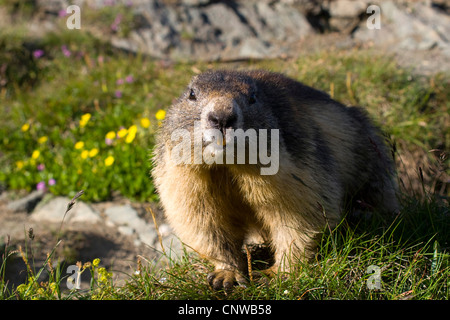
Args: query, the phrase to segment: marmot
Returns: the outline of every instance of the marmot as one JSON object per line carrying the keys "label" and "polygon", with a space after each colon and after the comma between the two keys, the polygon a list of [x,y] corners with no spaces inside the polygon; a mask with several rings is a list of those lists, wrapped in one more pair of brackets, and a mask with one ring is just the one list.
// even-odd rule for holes
{"label": "marmot", "polygon": [[[329,95],[277,73],[260,70],[243,71],[220,70],[206,72],[193,77],[185,92],[168,110],[157,137],[152,174],[166,217],[181,240],[214,263],[216,270],[208,275],[208,281],[215,289],[232,287],[234,282],[244,282],[247,265],[241,250],[248,236],[256,232],[273,250],[275,264],[269,269],[275,272],[288,271],[295,259],[307,259],[313,255],[319,236],[326,226],[334,227],[345,212],[361,204],[385,212],[394,212],[398,207],[392,155],[380,131],[373,125],[365,111],[358,107],[348,107],[331,99]],[[225,147],[233,143],[232,130],[248,132],[252,128],[260,136],[265,133],[265,140],[256,141],[252,133],[246,136],[244,161],[236,161],[237,157],[233,153],[228,161],[205,161],[207,146],[211,147],[210,155],[224,157],[229,150]],[[273,161],[280,161],[271,172],[265,174],[260,170],[268,167],[268,153]],[[252,150],[257,152],[266,151],[264,164],[262,154],[250,163]],[[219,138],[210,132],[224,134]],[[268,132],[279,133],[272,136]]]}

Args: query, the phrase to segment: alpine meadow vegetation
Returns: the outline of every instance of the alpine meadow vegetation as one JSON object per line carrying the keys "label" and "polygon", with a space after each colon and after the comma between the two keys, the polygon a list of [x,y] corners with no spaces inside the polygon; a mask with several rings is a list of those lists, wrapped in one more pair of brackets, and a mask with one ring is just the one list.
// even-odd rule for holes
{"label": "alpine meadow vegetation", "polygon": [[[273,278],[249,278],[246,286],[238,286],[230,293],[212,291],[205,277],[213,267],[187,248],[181,257],[171,256],[167,249],[165,268],[156,268],[152,262],[140,255],[135,262],[135,272],[129,275],[124,283],[115,283],[114,272],[101,266],[101,256],[77,264],[77,272],[90,275],[90,288],[80,290],[74,285],[68,290],[67,283],[76,283],[76,277],[69,277],[55,253],[60,242],[56,240],[54,250],[49,252],[42,265],[34,266],[33,232],[28,232],[26,247],[10,248],[8,238],[0,239],[0,299],[248,299],[252,300],[271,299],[283,300],[302,299],[450,299],[450,221],[449,200],[450,92],[448,88],[450,73],[441,73],[430,76],[420,76],[397,66],[393,58],[365,50],[345,50],[335,49],[309,53],[296,59],[249,61],[238,62],[238,68],[261,68],[282,73],[328,93],[343,104],[364,106],[394,144],[401,192],[402,211],[394,217],[380,217],[374,213],[371,219],[354,219],[348,217],[335,229],[325,228],[315,260],[309,263],[300,263],[295,273],[278,275]],[[84,191],[82,201],[101,201],[111,199],[115,192],[137,201],[158,201],[150,176],[154,135],[174,98],[178,97],[192,76],[211,68],[229,67],[226,63],[186,62],[169,62],[118,50],[86,33],[65,31],[47,34],[30,48],[22,46],[31,39],[18,28],[0,30],[0,66],[6,66],[6,81],[0,83],[0,189],[5,190],[32,190],[43,189],[55,195],[64,195],[76,199],[80,190]],[[7,264],[13,255],[21,257],[27,267],[27,280],[16,287],[9,286],[5,278]],[[256,271],[263,262],[250,250],[245,253],[251,270]],[[111,26],[130,18],[125,14],[107,11]],[[41,273],[48,274],[46,283],[37,281]]]}

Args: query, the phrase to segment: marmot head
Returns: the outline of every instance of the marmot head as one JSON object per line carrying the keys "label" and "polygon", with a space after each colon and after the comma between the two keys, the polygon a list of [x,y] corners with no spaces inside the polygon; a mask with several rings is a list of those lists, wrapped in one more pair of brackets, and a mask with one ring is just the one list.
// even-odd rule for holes
{"label": "marmot head", "polygon": [[[267,98],[271,95],[264,91],[271,91],[264,83],[263,74],[256,71],[242,71],[221,70],[217,71],[208,71],[194,77],[184,92],[173,106],[169,109],[162,128],[162,134],[163,142],[167,148],[172,149],[171,154],[176,158],[175,162],[187,164],[214,163],[218,164],[223,163],[221,159],[226,155],[227,163],[245,163],[256,164],[260,149],[265,155],[277,153],[279,140],[277,120],[272,113],[272,104]],[[272,135],[276,140],[271,145]],[[210,160],[205,160],[205,155],[209,155]],[[277,129],[274,134],[271,129]]]}
{"label": "marmot head", "polygon": [[222,134],[224,138],[223,145],[228,138],[226,132],[230,129],[246,129],[248,122],[245,118],[250,114],[257,113],[260,102],[258,98],[258,94],[257,86],[253,78],[246,74],[235,71],[210,71],[201,74],[193,78],[182,97],[191,105],[200,112],[200,116],[201,128],[204,135],[203,137],[206,143],[211,142],[214,137],[208,133],[218,129]]}

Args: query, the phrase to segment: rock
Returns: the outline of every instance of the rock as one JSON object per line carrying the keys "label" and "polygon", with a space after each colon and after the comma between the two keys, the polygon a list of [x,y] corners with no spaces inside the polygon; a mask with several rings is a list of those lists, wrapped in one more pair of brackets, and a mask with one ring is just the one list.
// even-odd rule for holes
{"label": "rock", "polygon": [[388,54],[394,54],[399,65],[409,68],[413,66],[413,72],[419,74],[431,74],[450,69],[450,39],[448,35],[450,32],[450,16],[444,11],[439,9],[427,2],[413,2],[401,3],[390,1],[385,1],[380,3],[381,13],[381,29],[368,29],[366,23],[367,19],[363,19],[356,31],[352,35],[356,43],[360,45],[368,45],[387,53]]}
{"label": "rock", "polygon": [[[174,258],[181,257],[183,254],[183,248],[184,248],[183,244],[178,237],[174,234],[172,229],[169,224],[164,223],[159,226],[159,232],[162,238],[162,245],[167,255],[173,259]],[[158,251],[163,252],[160,241],[157,241],[155,247]]]}
{"label": "rock", "polygon": [[159,233],[160,233],[162,237],[166,237],[173,233],[172,229],[169,224],[164,223],[160,225],[158,229],[159,229]]}
{"label": "rock", "polygon": [[158,237],[157,233],[154,227],[150,225],[146,225],[146,227],[141,229],[138,233],[138,237],[139,241],[150,247],[154,247],[157,241]]}
{"label": "rock", "polygon": [[184,252],[183,248],[183,244],[177,236],[173,234],[172,234],[164,238],[163,239],[162,244],[164,248],[164,251],[162,248],[158,240],[158,242],[155,246],[157,250],[161,252],[165,252],[166,256],[173,260],[182,257]]}
{"label": "rock", "polygon": [[334,1],[330,2],[328,10],[330,15],[335,18],[354,18],[358,17],[361,13],[365,12],[368,6],[369,1],[359,0],[341,0],[339,1]]}
{"label": "rock", "polygon": [[117,226],[119,232],[123,234],[128,236],[135,235],[138,239],[137,243],[143,243],[149,246],[154,246],[155,242],[157,238],[157,234],[153,224],[149,224],[143,219],[139,217],[137,211],[128,204],[126,204],[107,208],[104,212],[108,220],[107,223],[109,222]]}
{"label": "rock", "polygon": [[131,225],[129,224],[133,222],[133,220],[138,220],[139,218],[137,213],[130,205],[126,204],[127,205],[114,206],[107,208],[104,212],[107,218],[114,223],[118,225]]}
{"label": "rock", "polygon": [[446,50],[450,44],[446,36],[450,31],[450,17],[424,4],[420,3],[415,4],[412,10],[414,14],[409,12],[398,6],[392,1],[386,1],[380,4],[381,12],[381,29],[376,29],[370,30],[365,26],[366,20],[363,21],[364,23],[354,35],[355,38],[365,42],[369,41],[373,41],[375,45],[384,46],[392,46],[397,50],[428,50],[437,46]]}
{"label": "rock", "polygon": [[[352,46],[373,47],[399,56],[407,51],[419,51],[418,56],[412,61],[409,55],[400,60],[411,62],[405,67],[423,65],[434,73],[448,67],[450,63],[449,29],[450,25],[449,17],[450,7],[445,0],[423,1],[412,0],[384,1],[377,4],[381,9],[381,30],[367,28],[366,22],[370,15],[366,11],[369,5],[374,4],[369,0],[263,0],[233,1],[201,0],[181,0],[175,1],[153,0],[78,1],[58,0],[37,0],[35,6],[37,12],[27,25],[32,38],[39,38],[50,32],[57,32],[60,28],[60,12],[70,4],[77,4],[84,10],[100,10],[106,6],[125,5],[126,9],[132,11],[133,19],[131,29],[125,37],[108,29],[82,22],[82,28],[93,35],[111,43],[115,47],[128,51],[143,53],[162,60],[201,61],[231,61],[251,59],[266,59],[296,57],[310,47],[304,43],[324,42],[327,47],[342,47],[342,35],[347,36]],[[0,8],[0,26],[6,26],[12,22],[7,12]],[[421,63],[421,52],[434,51],[429,63]],[[337,34],[335,38],[318,39],[322,33]]]}
{"label": "rock", "polygon": [[[78,222],[83,223],[83,222],[94,223],[100,221],[101,219],[98,213],[93,210],[90,206],[83,202],[79,201],[78,204],[79,205],[75,204],[74,208],[66,214],[69,216],[69,221],[72,223]],[[76,209],[75,210],[71,216],[71,214],[73,209]]]}
{"label": "rock", "polygon": [[341,1],[331,1],[328,6],[327,9],[329,16],[329,26],[332,30],[346,33],[348,34],[355,27],[359,24],[361,15],[366,12],[367,7],[369,6],[368,1],[362,0],[343,0]]}
{"label": "rock", "polygon": [[123,234],[123,235],[130,236],[134,234],[135,232],[136,231],[132,228],[128,226],[124,226],[122,225],[117,228],[119,232]]}
{"label": "rock", "polygon": [[86,222],[91,223],[95,223],[101,220],[99,215],[92,208],[82,201],[77,201],[70,211],[66,214],[65,219],[64,215],[67,209],[67,206],[71,199],[64,197],[57,197],[52,199],[46,203],[38,206],[33,212],[30,217],[31,220],[42,222],[61,223],[64,219],[65,223],[82,223]]}
{"label": "rock", "polygon": [[134,6],[137,29],[131,31],[127,39],[113,37],[112,42],[115,46],[132,51],[140,51],[156,57],[189,60],[227,60],[276,57],[281,55],[285,55],[289,48],[295,45],[307,35],[314,33],[313,29],[302,12],[294,7],[287,1],[257,1],[253,0],[244,2],[212,1],[195,1],[165,2],[154,0],[136,2]]}
{"label": "rock", "polygon": [[[129,204],[123,205],[115,205],[104,210],[104,214],[107,220],[104,222],[108,225],[112,224],[116,226],[119,232],[124,235],[135,237],[135,245],[139,245],[143,244],[159,252],[163,252],[158,234],[152,221],[147,223],[144,219],[140,218],[136,210]],[[175,258],[176,256],[181,257],[182,253],[182,245],[179,239],[175,236],[173,234],[171,227],[166,223],[162,223],[158,228],[159,233],[161,236],[165,252]]]}
{"label": "rock", "polygon": [[22,198],[8,203],[7,205],[7,209],[12,211],[13,212],[17,212],[22,211],[31,212],[35,207],[42,199],[45,194],[45,190],[35,190],[26,196]]}

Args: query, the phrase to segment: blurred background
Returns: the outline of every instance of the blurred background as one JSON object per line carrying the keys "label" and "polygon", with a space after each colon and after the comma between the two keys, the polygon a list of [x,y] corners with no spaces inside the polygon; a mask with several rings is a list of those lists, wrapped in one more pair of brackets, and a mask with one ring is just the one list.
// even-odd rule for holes
{"label": "blurred background", "polygon": [[[368,1],[364,0],[264,0],[260,1],[180,0],[97,0],[90,1],[44,0],[0,0],[0,246],[10,241],[24,242],[27,236],[23,231],[32,226],[39,240],[42,253],[51,250],[67,204],[78,191],[85,190],[78,200],[86,206],[77,206],[65,219],[65,245],[60,247],[67,261],[90,260],[99,257],[118,268],[126,268],[138,253],[150,256],[155,253],[148,247],[159,247],[161,238],[168,243],[174,239],[162,215],[150,176],[154,135],[168,108],[183,90],[193,75],[212,68],[262,68],[282,73],[324,91],[345,104],[364,106],[394,143],[400,183],[404,196],[419,199],[432,195],[447,205],[450,189],[448,152],[450,143],[450,72],[450,3],[445,0]],[[159,238],[153,221],[159,224]],[[19,258],[16,265],[24,267]]]}

